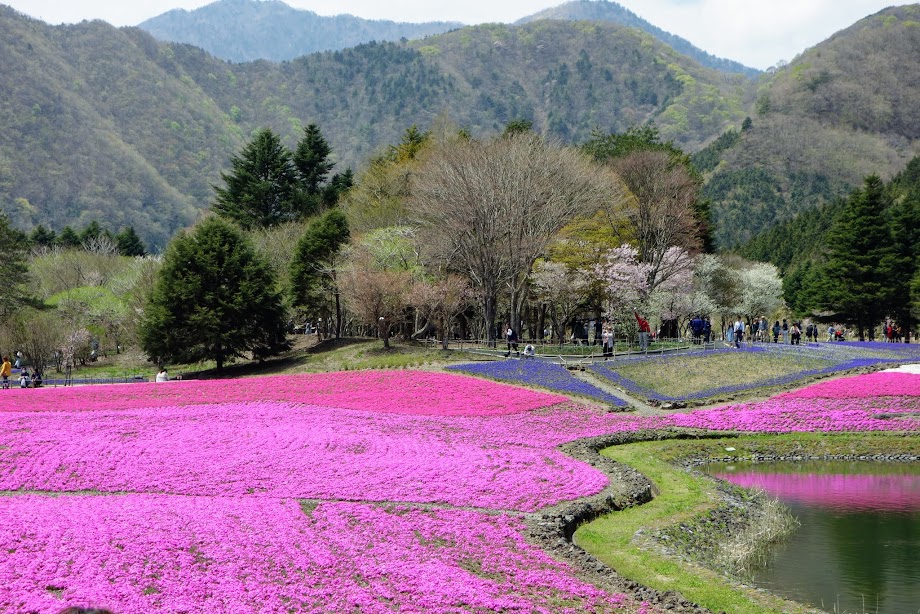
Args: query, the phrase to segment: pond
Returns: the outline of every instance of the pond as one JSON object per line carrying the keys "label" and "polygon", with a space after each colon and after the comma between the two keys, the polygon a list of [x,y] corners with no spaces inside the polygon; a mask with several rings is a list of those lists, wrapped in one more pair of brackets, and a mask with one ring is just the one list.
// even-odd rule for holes
{"label": "pond", "polygon": [[892,614],[920,613],[920,464],[900,463],[805,461],[801,462],[709,464],[706,472],[742,486],[762,489],[785,503],[802,524],[788,542],[776,548],[775,557],[770,566],[755,573],[753,583],[780,595],[833,612]]}

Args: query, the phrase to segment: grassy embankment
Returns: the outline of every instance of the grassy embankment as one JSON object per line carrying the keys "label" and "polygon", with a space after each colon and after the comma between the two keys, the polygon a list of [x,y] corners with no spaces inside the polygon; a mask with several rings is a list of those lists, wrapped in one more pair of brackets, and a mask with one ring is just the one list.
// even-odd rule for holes
{"label": "grassy embankment", "polygon": [[760,435],[704,440],[675,440],[632,444],[605,449],[602,454],[639,470],[657,486],[659,495],[649,503],[602,517],[579,528],[574,537],[576,543],[626,577],[661,591],[676,590],[686,598],[712,610],[744,613],[809,611],[809,609],[743,585],[741,581],[692,561],[675,558],[638,544],[637,533],[645,534],[684,522],[692,522],[717,507],[721,500],[714,480],[688,471],[678,465],[684,459],[706,459],[747,458],[758,455],[857,455],[917,453],[918,445],[915,437],[892,434],[842,434],[798,433],[785,435]]}

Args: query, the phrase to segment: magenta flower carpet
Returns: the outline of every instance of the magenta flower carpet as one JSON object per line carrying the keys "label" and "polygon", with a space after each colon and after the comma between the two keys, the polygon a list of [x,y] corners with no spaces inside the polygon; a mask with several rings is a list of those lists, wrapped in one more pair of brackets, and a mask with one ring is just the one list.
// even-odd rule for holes
{"label": "magenta flower carpet", "polygon": [[435,612],[555,612],[638,611],[645,608],[620,594],[609,594],[577,578],[572,570],[524,540],[524,515],[557,503],[595,494],[608,484],[605,474],[558,451],[563,442],[620,431],[673,426],[775,432],[798,430],[917,430],[920,376],[899,373],[887,389],[897,396],[873,396],[873,385],[858,383],[863,396],[782,396],[765,402],[652,418],[626,416],[568,402],[567,398],[456,374],[390,371],[27,390],[0,391],[0,568],[0,611],[55,613],[66,605],[107,607],[117,612],[282,612],[286,611]]}

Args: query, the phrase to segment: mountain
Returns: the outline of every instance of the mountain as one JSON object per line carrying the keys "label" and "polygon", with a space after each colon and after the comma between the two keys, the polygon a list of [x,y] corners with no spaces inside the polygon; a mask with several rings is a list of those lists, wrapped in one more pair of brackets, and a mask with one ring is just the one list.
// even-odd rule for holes
{"label": "mountain", "polygon": [[756,78],[762,72],[732,60],[719,58],[695,46],[687,40],[658,28],[617,3],[606,0],[574,0],[555,7],[547,9],[521,19],[516,23],[521,24],[545,19],[579,21],[610,22],[642,30],[682,54],[692,58],[704,66],[725,72],[742,74],[751,78]]}
{"label": "mountain", "polygon": [[736,247],[765,230],[847,192],[871,172],[893,177],[920,148],[920,110],[911,102],[919,99],[920,5],[889,9],[855,24],[758,81],[706,68],[638,29],[607,22],[540,20],[516,26],[495,24],[470,27],[409,42],[363,44],[353,48],[307,55],[287,62],[227,62],[191,45],[161,42],[139,28],[117,29],[101,21],[53,27],[0,6],[0,92],[0,207],[23,230],[40,223],[59,230],[66,224],[81,227],[96,219],[114,231],[132,224],[145,243],[157,249],[208,207],[221,172],[257,129],[270,126],[292,147],[308,123],[317,122],[332,147],[339,169],[359,167],[415,124],[425,130],[443,115],[478,137],[499,133],[510,120],[527,119],[542,133],[572,144],[584,142],[596,129],[608,134],[653,120],[663,136],[691,153],[704,176],[721,247]]}
{"label": "mountain", "polygon": [[404,23],[380,20],[368,20],[348,15],[326,17],[307,10],[295,9],[278,0],[220,0],[196,10],[175,9],[143,22],[138,26],[160,40],[190,44],[199,47],[220,58],[236,62],[243,62],[261,59],[283,61],[316,52],[342,49],[373,41],[398,41],[402,39],[415,39],[464,27],[456,22]]}
{"label": "mountain", "polygon": [[866,18],[799,55],[793,62],[759,80],[747,129],[726,134],[694,158],[707,161],[701,170],[707,171],[706,195],[712,200],[717,243],[723,247],[741,246],[754,236],[803,211],[827,203],[861,185],[864,177],[875,172],[887,179],[901,170],[920,149],[920,63],[920,4],[889,8]]}
{"label": "mountain", "polygon": [[738,90],[744,80],[703,68],[638,30],[615,25],[544,21],[521,26],[493,25],[466,28],[406,44],[371,43],[345,50],[313,54],[286,62],[229,63],[189,45],[160,42],[138,28],[117,29],[101,21],[53,27],[0,6],[0,52],[8,64],[0,78],[0,207],[24,230],[41,223],[58,230],[67,224],[81,227],[95,219],[115,230],[132,224],[146,244],[161,248],[176,230],[189,224],[209,203],[221,172],[257,128],[270,126],[293,147],[306,124],[316,121],[329,141],[342,169],[357,166],[388,144],[397,142],[410,124],[426,128],[442,113],[476,136],[498,133],[511,119],[530,119],[538,130],[572,143],[584,141],[594,128],[613,132],[655,119],[666,136],[694,149],[744,117]]}

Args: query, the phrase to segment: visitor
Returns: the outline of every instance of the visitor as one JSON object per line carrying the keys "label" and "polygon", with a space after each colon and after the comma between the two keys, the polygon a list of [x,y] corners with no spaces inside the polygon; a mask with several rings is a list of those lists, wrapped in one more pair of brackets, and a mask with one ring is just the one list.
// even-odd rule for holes
{"label": "visitor", "polygon": [[531,359],[535,358],[535,347],[529,342],[525,347],[523,357],[525,359]]}
{"label": "visitor", "polygon": [[783,344],[790,344],[790,332],[788,323],[786,319],[782,319],[782,326]]}
{"label": "visitor", "polygon": [[11,364],[8,356],[3,356],[2,366],[0,366],[0,376],[2,376],[2,389],[10,389],[10,378],[12,374],[12,364]]}
{"label": "visitor", "polygon": [[650,326],[647,320],[643,318],[634,310],[634,315],[639,326],[639,349],[644,352],[648,350],[649,344],[649,336],[651,332]]}
{"label": "visitor", "polygon": [[509,357],[512,351],[519,355],[518,336],[515,330],[508,323],[506,332],[507,350],[505,356]]}
{"label": "visitor", "polygon": [[21,351],[16,351],[15,354],[15,361],[14,368],[18,369],[22,367],[22,361],[23,355]]}
{"label": "visitor", "polygon": [[741,345],[743,341],[745,330],[745,326],[743,320],[739,316],[734,325],[733,334],[734,344],[736,348],[740,349]]}
{"label": "visitor", "polygon": [[827,342],[831,342],[835,340],[835,335],[836,333],[835,328],[833,324],[832,324],[828,326],[827,333]]}
{"label": "visitor", "polygon": [[768,333],[769,325],[767,320],[765,316],[762,316],[759,323],[758,332],[759,340],[763,342],[768,342]]}
{"label": "visitor", "polygon": [[41,371],[37,370],[33,372],[32,384],[33,388],[37,388],[41,387],[43,383],[43,379]]}
{"label": "visitor", "polygon": [[773,335],[773,343],[778,343],[778,339],[781,332],[780,322],[777,320],[774,325],[772,329]]}
{"label": "visitor", "polygon": [[710,318],[706,317],[703,324],[703,333],[704,339],[707,344],[712,341],[712,326]]}
{"label": "visitor", "polygon": [[20,388],[29,388],[31,381],[28,371],[24,370],[20,371],[19,384]]}
{"label": "visitor", "polygon": [[162,382],[169,382],[169,377],[167,369],[164,367],[161,371],[157,373],[155,380],[157,383]]}
{"label": "visitor", "polygon": [[793,322],[790,330],[791,340],[791,345],[799,345],[801,337],[801,330],[799,325],[797,322]]}
{"label": "visitor", "polygon": [[602,334],[603,348],[603,355],[605,358],[605,360],[612,355],[613,343],[613,337],[612,332],[609,327],[604,327]]}

